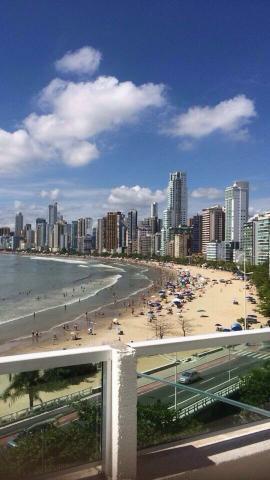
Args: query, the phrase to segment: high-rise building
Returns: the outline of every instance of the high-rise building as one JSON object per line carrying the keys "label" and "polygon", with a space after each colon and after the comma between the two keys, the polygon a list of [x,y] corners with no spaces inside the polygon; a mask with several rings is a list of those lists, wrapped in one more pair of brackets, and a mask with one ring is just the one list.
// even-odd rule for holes
{"label": "high-rise building", "polygon": [[109,212],[107,213],[106,222],[106,237],[105,241],[106,249],[109,252],[113,252],[117,251],[118,245],[118,231],[117,227],[118,223],[118,216],[121,215],[121,212]]}
{"label": "high-rise building", "polygon": [[246,255],[246,261],[256,265],[265,263],[269,262],[270,256],[270,212],[265,212],[267,213],[257,214],[252,218],[244,225],[243,232],[243,249]]}
{"label": "high-rise building", "polygon": [[76,251],[78,247],[78,221],[76,220],[71,222],[71,249]]}
{"label": "high-rise building", "polygon": [[138,228],[137,217],[138,217],[137,210],[133,210],[128,211],[127,224],[127,250],[129,254],[134,253],[137,249],[137,232]]}
{"label": "high-rise building", "polygon": [[202,251],[202,216],[201,214],[197,214],[190,218],[189,223],[190,227],[192,227],[192,241],[191,252],[195,254],[201,253]]}
{"label": "high-rise building", "polygon": [[49,217],[48,222],[49,226],[52,226],[56,224],[57,220],[57,208],[58,210],[57,202],[55,202],[55,203],[48,206],[49,212]]}
{"label": "high-rise building", "polygon": [[226,188],[225,191],[225,240],[228,242],[232,242],[237,243],[241,249],[243,238],[243,229],[244,225],[248,220],[249,198],[249,183],[245,181],[236,181],[233,185]]}
{"label": "high-rise building", "polygon": [[10,227],[0,227],[0,236],[9,235],[10,235]]}
{"label": "high-rise building", "polygon": [[217,205],[209,208],[203,209],[202,216],[202,251],[206,256],[207,250],[207,245],[209,242],[218,241],[220,242],[224,240],[225,222],[225,215],[223,207],[219,205]]}
{"label": "high-rise building", "polygon": [[125,222],[125,215],[120,212],[118,212],[117,215],[117,251],[118,253],[122,253],[125,251],[126,245],[126,230],[127,230]]}
{"label": "high-rise building", "polygon": [[186,173],[178,171],[179,172],[170,173],[168,188],[168,201],[167,208],[172,211],[172,227],[177,227],[180,225],[187,225],[187,207],[188,209],[187,200],[187,182]]}
{"label": "high-rise building", "polygon": [[184,226],[179,228],[178,227],[177,232],[174,236],[174,257],[177,258],[185,257],[191,254],[192,236],[192,228],[190,227]]}
{"label": "high-rise building", "polygon": [[46,244],[46,228],[47,224],[45,219],[41,218],[37,218],[36,221],[36,248],[39,250],[41,250],[45,248]]}
{"label": "high-rise building", "polygon": [[[178,171],[179,172],[170,173],[167,194],[167,207],[163,213],[163,223],[161,239],[161,255],[166,255],[168,251],[167,246],[167,242],[172,240],[168,238],[168,229],[177,227],[180,225],[187,225],[187,180],[186,173]],[[172,249],[172,246],[169,247]]]}
{"label": "high-rise building", "polygon": [[152,241],[152,236],[151,229],[150,225],[142,225],[138,228],[137,245],[137,252],[142,255],[145,256],[149,256],[151,255]]}
{"label": "high-rise building", "polygon": [[128,242],[136,241],[137,239],[137,210],[130,210],[128,213],[127,230],[128,228]]}
{"label": "high-rise building", "polygon": [[99,254],[103,253],[106,247],[106,217],[97,220],[97,231],[96,244],[96,248]]}
{"label": "high-rise building", "polygon": [[158,204],[157,202],[153,202],[151,205],[150,217],[153,217],[158,218]]}
{"label": "high-rise building", "polygon": [[15,217],[15,235],[16,237],[20,237],[22,235],[23,231],[23,215],[20,211]]}

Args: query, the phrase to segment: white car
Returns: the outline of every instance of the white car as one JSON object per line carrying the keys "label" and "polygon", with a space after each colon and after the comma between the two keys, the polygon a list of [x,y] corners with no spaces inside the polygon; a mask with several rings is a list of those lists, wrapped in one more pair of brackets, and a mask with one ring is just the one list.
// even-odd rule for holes
{"label": "white car", "polygon": [[194,370],[190,370],[192,371],[185,371],[180,374],[178,379],[179,383],[186,384],[190,384],[199,380],[200,378],[200,376],[198,372]]}

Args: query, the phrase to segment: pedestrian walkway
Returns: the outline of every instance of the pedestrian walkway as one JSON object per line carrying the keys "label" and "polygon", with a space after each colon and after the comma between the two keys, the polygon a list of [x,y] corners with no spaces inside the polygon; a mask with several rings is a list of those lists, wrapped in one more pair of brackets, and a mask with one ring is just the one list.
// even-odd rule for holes
{"label": "pedestrian walkway", "polygon": [[246,356],[246,357],[264,360],[270,359],[270,351],[269,353],[261,351],[251,351],[250,349],[246,348],[242,350],[237,352],[234,352],[234,355],[239,356]]}

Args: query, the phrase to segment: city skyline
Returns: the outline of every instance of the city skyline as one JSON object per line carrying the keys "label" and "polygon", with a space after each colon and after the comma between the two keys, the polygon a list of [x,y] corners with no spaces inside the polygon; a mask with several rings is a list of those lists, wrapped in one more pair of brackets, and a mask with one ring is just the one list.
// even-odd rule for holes
{"label": "city skyline", "polygon": [[[269,41],[268,19],[270,7],[267,3],[256,5],[250,1],[212,3],[206,18],[203,6],[193,2],[155,2],[154,8],[144,8],[144,16],[139,6],[119,1],[113,6],[103,0],[97,6],[81,2],[75,10],[71,1],[54,4],[54,19],[49,16],[51,1],[45,0],[42,6],[30,3],[29,18],[25,14],[25,7],[17,0],[11,3],[4,0],[0,29],[1,50],[0,175],[0,223],[11,226],[15,213],[22,209],[28,212],[27,222],[32,223],[38,217],[42,217],[49,201],[57,200],[65,217],[100,216],[104,210],[122,210],[123,206],[136,209],[144,216],[144,205],[157,201],[162,210],[166,203],[166,171],[187,171],[189,176],[189,213],[193,214],[213,203],[221,203],[224,188],[237,178],[243,178],[252,184],[250,213],[264,211],[270,203],[269,180],[270,176],[268,126],[268,82],[269,66],[267,60]],[[110,18],[110,29],[100,28],[106,18]],[[32,48],[32,37],[39,39],[34,52]]]}
{"label": "city skyline", "polygon": [[[36,228],[24,221],[22,212],[16,213],[14,233],[8,228],[2,226],[0,234],[0,249],[13,250],[27,250],[58,253],[63,252],[70,252],[84,254],[110,254],[114,253],[128,255],[138,254],[146,257],[157,256],[181,258],[196,254],[202,255],[207,259],[215,260],[234,261],[247,249],[247,254],[253,259],[260,257],[254,252],[258,250],[254,234],[247,245],[247,239],[251,232],[256,230],[255,225],[249,215],[249,182],[238,180],[224,189],[224,205],[212,205],[202,209],[193,216],[188,214],[188,202],[187,198],[188,184],[188,176],[186,171],[170,172],[167,189],[167,205],[159,219],[159,206],[157,202],[148,203],[148,216],[140,217],[136,209],[103,212],[101,218],[84,217],[69,219],[65,218],[59,210],[57,200],[48,205],[46,218],[36,218]],[[269,248],[269,239],[265,233],[263,224],[263,230],[265,249]],[[265,253],[261,253],[260,258],[264,258]],[[261,227],[262,223],[258,222],[257,226]]]}

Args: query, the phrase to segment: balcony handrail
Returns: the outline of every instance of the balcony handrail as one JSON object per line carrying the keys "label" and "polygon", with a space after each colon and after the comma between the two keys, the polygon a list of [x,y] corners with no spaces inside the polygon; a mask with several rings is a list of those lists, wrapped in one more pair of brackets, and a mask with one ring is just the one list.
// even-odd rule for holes
{"label": "balcony handrail", "polygon": [[112,347],[108,345],[101,345],[103,346],[75,348],[68,350],[55,350],[43,352],[31,353],[6,356],[0,357],[0,375],[5,374],[48,369],[59,367],[105,362],[109,361],[111,358]]}
{"label": "balcony handrail", "polygon": [[135,349],[137,357],[148,356],[170,353],[180,352],[194,350],[202,348],[206,348],[222,346],[230,346],[245,343],[260,343],[264,341],[270,341],[270,327],[260,329],[245,331],[245,330],[234,332],[218,332],[210,334],[180,337],[172,337],[160,340],[133,342],[127,344],[134,349]]}
{"label": "balcony handrail", "polygon": [[[270,327],[256,330],[248,331],[218,333],[192,336],[182,337],[184,336],[166,338],[161,340],[149,340],[141,342],[130,342],[120,347],[129,347],[135,350],[137,357],[157,355],[161,354],[188,351],[205,348],[236,345],[243,343],[260,343],[264,341],[270,341]],[[76,348],[67,350],[54,350],[43,352],[32,353],[4,356],[0,357],[0,375],[5,374],[36,370],[92,363],[106,362],[111,360],[112,351],[115,347],[108,345],[100,345],[102,346]]]}

